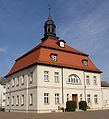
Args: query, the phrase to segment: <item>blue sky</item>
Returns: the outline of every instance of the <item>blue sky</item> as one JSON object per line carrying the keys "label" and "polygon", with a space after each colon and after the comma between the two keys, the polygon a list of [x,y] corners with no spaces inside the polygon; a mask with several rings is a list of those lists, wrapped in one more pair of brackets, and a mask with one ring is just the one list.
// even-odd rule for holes
{"label": "blue sky", "polygon": [[44,33],[43,30],[43,26],[48,16],[48,4],[50,4],[52,9],[51,10],[51,15],[57,27],[56,32],[57,30],[57,36],[61,37],[59,38],[65,40],[71,46],[77,49],[90,55],[90,57],[96,66],[103,71],[102,75],[101,76],[102,80],[105,80],[109,82],[109,27],[109,0],[0,0],[0,76],[3,76],[7,74],[14,63],[14,60],[32,48],[39,43],[41,38],[42,38]]}

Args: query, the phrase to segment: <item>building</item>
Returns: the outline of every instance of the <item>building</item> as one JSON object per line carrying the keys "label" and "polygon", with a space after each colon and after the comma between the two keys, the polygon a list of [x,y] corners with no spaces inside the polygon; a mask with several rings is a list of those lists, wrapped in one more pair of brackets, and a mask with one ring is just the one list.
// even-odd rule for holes
{"label": "building", "polygon": [[5,100],[6,96],[5,98],[6,88],[6,79],[2,77],[0,79],[0,110],[4,111],[3,110],[5,109]]}
{"label": "building", "polygon": [[54,22],[49,14],[48,18],[44,25],[44,36],[41,40],[41,43],[25,54],[17,59],[16,59],[15,63],[9,72],[6,77],[8,82],[7,81],[6,88],[6,101],[5,110],[7,111],[30,112],[35,112],[39,113],[46,112],[56,112],[61,111],[61,108],[66,106],[66,101],[69,100],[75,101],[78,106],[78,102],[82,100],[86,100],[90,109],[102,109],[102,94],[100,74],[101,72],[93,63],[90,59],[88,55],[71,47],[63,40],[59,39],[56,35],[56,27],[54,23]]}

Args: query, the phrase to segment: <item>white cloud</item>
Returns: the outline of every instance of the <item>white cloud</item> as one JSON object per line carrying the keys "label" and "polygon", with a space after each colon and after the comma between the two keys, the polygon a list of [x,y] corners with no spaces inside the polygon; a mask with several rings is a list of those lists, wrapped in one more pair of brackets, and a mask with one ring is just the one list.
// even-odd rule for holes
{"label": "white cloud", "polygon": [[6,52],[7,50],[7,48],[0,48],[0,54],[2,52]]}

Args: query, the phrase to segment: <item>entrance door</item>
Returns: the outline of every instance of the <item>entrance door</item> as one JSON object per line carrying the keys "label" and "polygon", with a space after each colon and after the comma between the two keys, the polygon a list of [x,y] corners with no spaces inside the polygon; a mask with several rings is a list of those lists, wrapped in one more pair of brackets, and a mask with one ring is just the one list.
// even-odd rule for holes
{"label": "entrance door", "polygon": [[72,94],[72,100],[74,103],[75,101],[77,105],[77,94]]}

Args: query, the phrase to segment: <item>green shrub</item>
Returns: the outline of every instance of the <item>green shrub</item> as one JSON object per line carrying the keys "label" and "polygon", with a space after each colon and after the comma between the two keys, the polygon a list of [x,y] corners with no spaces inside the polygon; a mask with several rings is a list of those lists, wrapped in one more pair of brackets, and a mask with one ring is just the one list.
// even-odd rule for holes
{"label": "green shrub", "polygon": [[71,101],[67,101],[66,104],[66,111],[69,111],[67,112],[71,111],[75,111],[77,106],[76,102]]}
{"label": "green shrub", "polygon": [[80,110],[86,111],[87,109],[87,102],[85,101],[80,101],[79,104],[79,109],[82,109]]}

